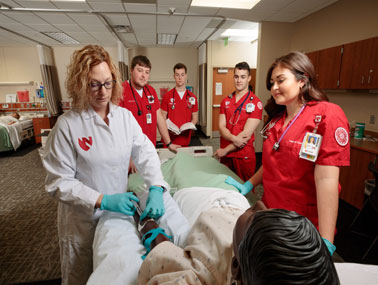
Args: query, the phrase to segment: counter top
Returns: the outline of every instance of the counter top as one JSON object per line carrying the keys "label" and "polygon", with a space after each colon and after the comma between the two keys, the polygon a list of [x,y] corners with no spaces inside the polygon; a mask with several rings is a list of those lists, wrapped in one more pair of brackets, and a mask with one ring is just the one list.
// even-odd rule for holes
{"label": "counter top", "polygon": [[374,142],[361,139],[350,138],[350,146],[353,148],[355,148],[372,153],[378,155],[378,142]]}

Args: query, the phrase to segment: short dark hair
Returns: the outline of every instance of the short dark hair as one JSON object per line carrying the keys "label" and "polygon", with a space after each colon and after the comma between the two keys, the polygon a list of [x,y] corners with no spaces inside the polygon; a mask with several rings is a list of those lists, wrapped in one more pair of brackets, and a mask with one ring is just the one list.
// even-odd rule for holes
{"label": "short dark hair", "polygon": [[175,70],[178,69],[178,70],[180,69],[184,69],[186,74],[187,72],[187,66],[186,68],[185,64],[181,63],[177,63],[173,68],[173,72],[175,73]]}
{"label": "short dark hair", "polygon": [[250,67],[248,63],[246,62],[241,62],[237,64],[236,64],[234,69],[234,73],[236,69],[245,70],[249,71],[248,72],[248,75],[250,75]]}
{"label": "short dark hair", "polygon": [[329,252],[319,233],[313,224],[306,218],[294,212],[281,209],[274,209],[266,211],[257,211],[251,224],[239,246],[240,266],[243,284],[285,284],[336,284],[340,284],[336,270]]}
{"label": "short dark hair", "polygon": [[146,56],[140,55],[133,57],[131,64],[131,69],[134,69],[137,64],[141,66],[146,67],[150,69],[151,69],[151,63],[149,59]]}

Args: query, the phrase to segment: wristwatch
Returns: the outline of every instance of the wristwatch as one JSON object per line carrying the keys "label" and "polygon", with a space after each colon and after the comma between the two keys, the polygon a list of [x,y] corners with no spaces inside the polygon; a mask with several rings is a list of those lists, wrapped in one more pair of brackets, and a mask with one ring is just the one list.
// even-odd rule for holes
{"label": "wristwatch", "polygon": [[165,146],[169,147],[172,143],[172,140],[171,142],[170,142]]}

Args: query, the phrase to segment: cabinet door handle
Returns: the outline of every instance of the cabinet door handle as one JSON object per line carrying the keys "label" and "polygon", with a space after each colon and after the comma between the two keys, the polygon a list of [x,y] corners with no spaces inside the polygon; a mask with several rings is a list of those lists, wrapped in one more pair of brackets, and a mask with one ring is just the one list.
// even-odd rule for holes
{"label": "cabinet door handle", "polygon": [[368,82],[366,83],[370,84],[370,80],[371,78],[370,73],[368,77]]}
{"label": "cabinet door handle", "polygon": [[362,76],[361,84],[365,83],[364,82],[364,76]]}

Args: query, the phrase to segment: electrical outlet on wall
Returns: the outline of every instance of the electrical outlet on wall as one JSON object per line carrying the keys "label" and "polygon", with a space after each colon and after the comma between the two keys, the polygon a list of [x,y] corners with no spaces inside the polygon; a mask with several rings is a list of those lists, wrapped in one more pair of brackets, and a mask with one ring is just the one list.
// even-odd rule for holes
{"label": "electrical outlet on wall", "polygon": [[375,116],[376,115],[370,115],[369,124],[375,124],[375,118],[376,120]]}

